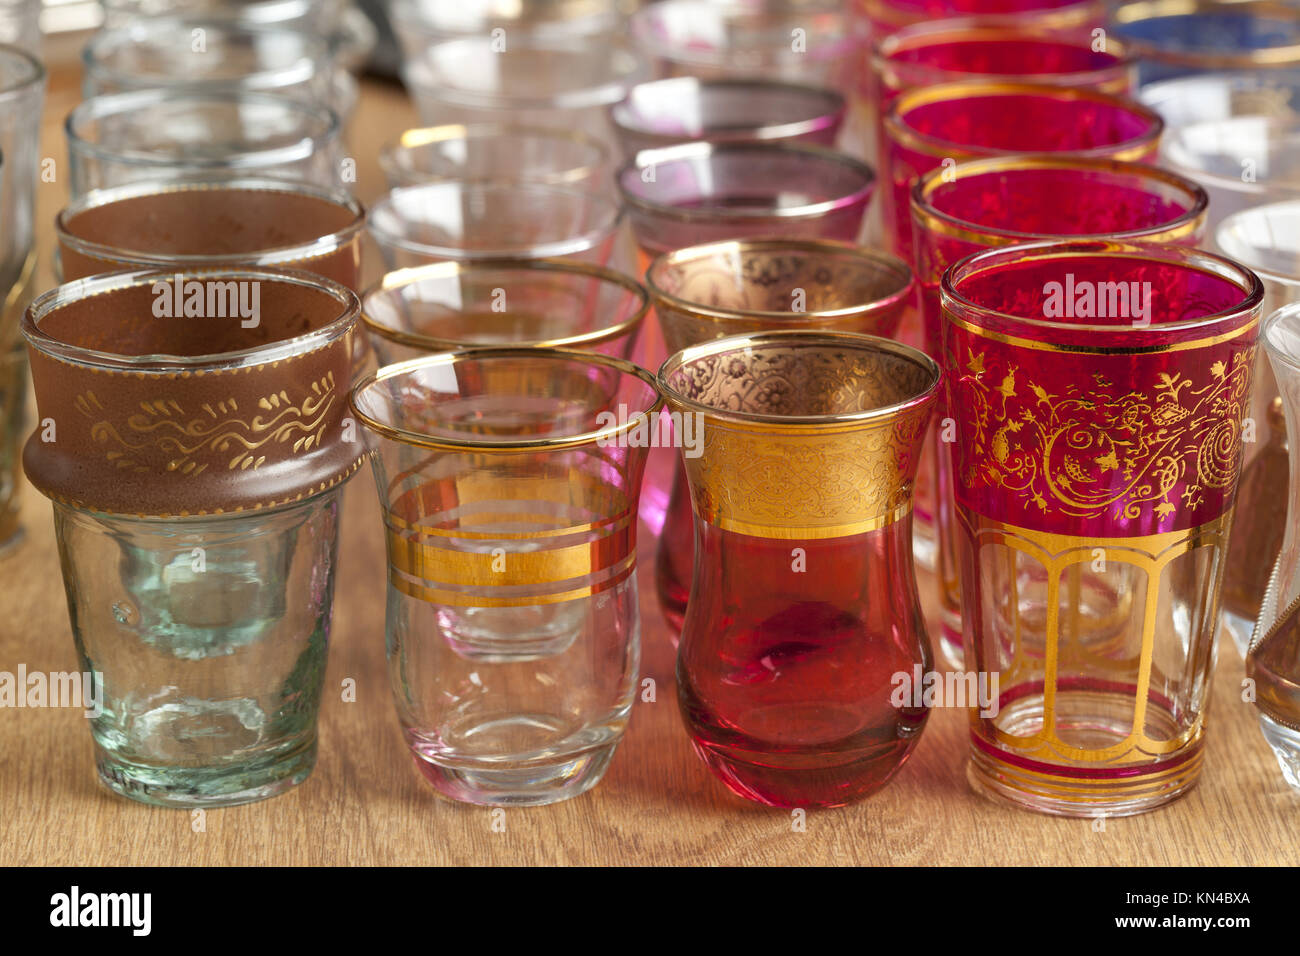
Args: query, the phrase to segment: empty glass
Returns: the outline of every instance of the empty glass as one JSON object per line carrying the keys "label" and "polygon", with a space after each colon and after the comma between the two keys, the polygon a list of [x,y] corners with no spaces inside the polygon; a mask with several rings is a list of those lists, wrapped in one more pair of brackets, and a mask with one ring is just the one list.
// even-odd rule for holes
{"label": "empty glass", "polygon": [[390,188],[442,181],[514,183],[525,182],[567,186],[596,191],[608,189],[613,154],[605,143],[577,131],[521,125],[483,123],[470,125],[455,124],[406,130],[395,144],[384,145],[379,152],[379,162]]}
{"label": "empty glass", "polygon": [[256,177],[269,176],[330,186],[341,184],[340,122],[331,109],[278,96],[245,92],[172,89],[151,89],[99,96],[82,102],[69,115],[65,124],[69,155],[70,194],[74,200],[90,190],[141,181]]}
{"label": "empty glass", "polygon": [[621,359],[570,350],[499,348],[445,353],[384,368],[356,385],[351,402],[375,453],[373,460],[388,541],[387,649],[392,687],[403,731],[418,768],[439,792],[456,800],[489,805],[536,805],[574,797],[598,783],[623,735],[634,699],[640,656],[640,623],[635,571],[637,510],[647,431],[662,405],[649,373]]}
{"label": "empty glass", "polygon": [[693,140],[717,142],[797,142],[833,147],[845,117],[845,101],[841,95],[829,89],[764,79],[728,79],[702,80],[692,77],[675,77],[636,85],[623,102],[613,107],[610,114],[624,155]]}
{"label": "empty glass", "polygon": [[623,211],[607,194],[572,187],[534,183],[440,182],[394,189],[371,207],[368,221],[370,233],[380,249],[389,270],[437,261],[490,258],[571,258],[602,265],[608,263]]}
{"label": "empty glass", "polygon": [[472,346],[502,345],[571,347],[628,358],[650,303],[643,287],[620,273],[575,261],[523,260],[441,262],[392,272],[363,296],[362,317],[382,366],[429,354]]}

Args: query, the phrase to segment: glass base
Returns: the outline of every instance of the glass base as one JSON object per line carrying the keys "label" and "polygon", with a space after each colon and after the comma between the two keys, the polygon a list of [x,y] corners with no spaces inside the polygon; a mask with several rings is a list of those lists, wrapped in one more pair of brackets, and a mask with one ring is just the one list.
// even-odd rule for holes
{"label": "glass base", "polygon": [[298,745],[289,752],[266,756],[260,760],[217,767],[165,767],[129,763],[101,748],[97,748],[97,769],[102,783],[120,796],[151,805],[176,808],[226,807],[254,802],[278,795],[306,781],[316,764],[317,742],[314,736],[310,741]]}
{"label": "glass base", "polygon": [[[604,775],[622,736],[622,728],[616,731],[601,729],[589,732],[596,741],[579,750],[560,753],[549,752],[514,756],[451,756],[424,752],[417,746],[411,749],[419,771],[439,793],[453,800],[477,805],[522,807],[547,805],[575,797],[594,787]],[[517,715],[481,729],[484,735],[510,735],[531,730],[529,715]]]}
{"label": "glass base", "polygon": [[912,539],[914,560],[917,566],[931,572],[936,571],[937,563],[938,541],[935,527],[929,518],[914,512],[913,519],[913,534]]}
{"label": "glass base", "polygon": [[1039,813],[1076,818],[1119,817],[1144,813],[1165,805],[1189,792],[1198,781],[1202,760],[1202,745],[1199,740],[1175,756],[1160,763],[1144,766],[1141,771],[1126,774],[1042,764],[1021,759],[1016,763],[990,754],[979,739],[973,739],[971,758],[967,768],[967,778],[973,790],[994,800]]}
{"label": "glass base", "polygon": [[1237,649],[1243,660],[1246,656],[1256,620],[1245,618],[1224,606],[1221,615],[1221,626]]}
{"label": "glass base", "polygon": [[1293,788],[1300,791],[1300,732],[1277,722],[1265,714],[1261,714],[1259,719],[1261,730],[1266,741],[1273,751],[1286,782]]}

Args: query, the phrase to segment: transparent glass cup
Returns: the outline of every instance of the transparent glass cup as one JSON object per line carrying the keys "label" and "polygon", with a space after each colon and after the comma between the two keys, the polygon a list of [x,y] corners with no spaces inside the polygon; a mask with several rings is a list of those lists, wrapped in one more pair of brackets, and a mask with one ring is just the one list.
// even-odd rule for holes
{"label": "transparent glass cup", "polygon": [[[1245,657],[1271,571],[1281,550],[1288,517],[1288,450],[1283,411],[1285,404],[1272,371],[1276,364],[1263,351],[1257,356],[1251,406],[1254,432],[1247,447],[1247,464],[1243,470],[1223,591],[1223,623],[1240,653]],[[1249,207],[1222,219],[1214,235],[1216,250],[1252,270],[1263,282],[1265,293],[1262,314],[1271,315],[1286,305],[1300,301],[1300,199]]]}
{"label": "transparent glass cup", "polygon": [[340,186],[342,152],[339,120],[330,108],[272,95],[232,91],[149,89],[95,97],[76,106],[65,121],[69,158],[69,191],[73,200],[93,190],[135,182],[193,179],[272,177],[327,186]]}
{"label": "transparent glass cup", "polygon": [[36,299],[23,322],[41,425],[25,445],[24,466],[29,480],[51,500],[70,620],[81,667],[97,689],[91,727],[100,781],[121,796],[166,807],[226,806],[269,797],[306,780],[316,760],[316,726],[329,641],[341,486],[364,462],[364,449],[344,420],[359,302],[351,290],[311,276],[257,271],[168,272],[128,272],[68,283]]}
{"label": "transparent glass cup", "polygon": [[495,123],[522,121],[531,125],[576,131],[606,142],[612,140],[607,117],[608,108],[623,99],[632,86],[648,77],[643,59],[616,37],[557,36],[507,33],[503,38],[486,34],[435,40],[405,53],[402,76],[423,123],[429,125]]}
{"label": "transparent glass cup", "polygon": [[1168,125],[1157,156],[1159,164],[1199,182],[1210,194],[1209,227],[1212,233],[1224,218],[1251,205],[1287,199],[1300,199],[1300,120],[1292,104],[1300,102],[1300,70],[1260,70],[1256,71],[1197,74],[1153,84],[1142,89],[1141,100],[1161,114]]}
{"label": "transparent glass cup", "polygon": [[[689,247],[656,257],[645,277],[668,349],[674,353],[720,337],[785,329],[817,329],[891,336],[916,291],[911,269],[892,255],[841,242],[823,240],[735,240]],[[694,532],[686,470],[677,462],[656,558],[656,592],[675,644],[682,625],[691,583],[694,554]]]}
{"label": "transparent glass cup", "polygon": [[571,350],[494,348],[445,353],[387,367],[356,385],[351,402],[370,439],[388,542],[389,568],[387,642],[390,676],[403,731],[418,768],[438,792],[455,800],[488,805],[537,805],[574,797],[599,782],[626,728],[636,688],[640,655],[640,623],[635,571],[636,510],[645,458],[645,435],[662,405],[649,373],[621,359]]}
{"label": "transparent glass cup", "polygon": [[575,261],[557,260],[493,260],[461,262],[449,261],[390,272],[362,297],[362,316],[380,365],[389,365],[428,354],[477,346],[568,347],[628,358],[649,307],[649,296],[638,283],[615,271]]}
{"label": "transparent glass cup", "polygon": [[356,290],[360,286],[361,243],[365,222],[364,209],[345,191],[267,179],[234,179],[209,182],[138,183],[91,191],[61,210],[55,221],[62,276],[65,281],[126,268],[230,268],[242,266],[307,270]]}
{"label": "transparent glass cup", "polygon": [[1263,287],[1256,276],[1226,258],[1174,245],[1073,239],[1008,246],[975,253],[947,269],[941,287],[946,404],[956,439],[952,447],[965,663],[998,689],[996,713],[970,711],[972,748],[968,776],[975,790],[1030,810],[1067,816],[1128,815],[1162,806],[1195,786],[1202,766],[1205,716],[1219,624],[1219,601],[1240,465]]}
{"label": "transparent glass cup", "polygon": [[609,262],[623,214],[617,202],[604,193],[570,186],[512,182],[454,182],[448,181],[396,188],[372,205],[368,218],[369,230],[389,271],[439,261],[493,258],[572,258],[602,266]]}
{"label": "transparent glass cup", "polygon": [[385,145],[379,152],[379,162],[391,189],[431,182],[524,182],[565,186],[596,191],[608,189],[612,165],[612,150],[601,141],[574,130],[496,123],[468,125],[457,124],[405,130],[396,142]]}
{"label": "transparent glass cup", "polygon": [[1222,70],[1264,70],[1300,66],[1300,23],[1293,5],[1273,0],[1140,0],[1117,5],[1112,12],[1106,29],[1129,45],[1139,59],[1141,86],[1194,73]]}
{"label": "transparent glass cup", "polygon": [[843,96],[833,90],[783,81],[760,79],[723,79],[705,80],[684,76],[642,83],[632,88],[625,100],[611,109],[611,119],[624,155],[700,139],[716,142],[794,142],[833,147],[843,124],[846,106]]}
{"label": "transparent glass cup", "polygon": [[[915,261],[924,326],[924,350],[933,356],[941,355],[942,325],[939,282],[949,266],[980,250],[1043,239],[1072,237],[1146,241],[1196,246],[1204,239],[1208,197],[1196,183],[1149,165],[1044,154],[965,161],[924,174],[912,189],[911,208],[915,233]],[[951,435],[935,429],[928,450],[935,498],[934,525],[937,532],[936,573],[939,580],[942,612],[941,651],[949,662],[960,668],[962,662],[959,575],[952,493]],[[941,404],[935,420],[943,422],[948,414]]]}
{"label": "transparent glass cup", "polygon": [[719,339],[678,352],[659,371],[660,388],[674,414],[692,417],[704,439],[697,455],[682,448],[695,516],[696,557],[677,661],[678,701],[696,752],[729,789],[751,800],[783,807],[839,806],[864,797],[885,785],[912,752],[928,716],[928,707],[897,689],[930,668],[932,659],[913,575],[910,520],[911,490],[939,382],[938,365],[915,349],[877,337],[849,333],[788,330]]}

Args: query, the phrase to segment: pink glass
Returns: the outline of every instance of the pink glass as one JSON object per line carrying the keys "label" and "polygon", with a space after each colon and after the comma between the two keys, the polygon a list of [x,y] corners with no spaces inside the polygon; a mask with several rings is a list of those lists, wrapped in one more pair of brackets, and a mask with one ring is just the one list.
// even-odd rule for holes
{"label": "pink glass", "polygon": [[[836,330],[891,336],[898,326],[904,306],[912,301],[915,289],[910,267],[892,255],[841,242],[774,239],[715,243],[691,247],[659,256],[647,271],[646,282],[669,350],[673,352],[723,336],[787,328]],[[656,591],[676,645],[687,603],[694,557],[693,521],[685,470],[678,463],[656,558]]]}
{"label": "pink glass", "polygon": [[[1195,246],[1204,238],[1208,198],[1204,190],[1192,181],[1152,166],[1108,160],[1039,155],[972,160],[925,174],[912,190],[911,208],[915,231],[915,259],[925,331],[925,350],[932,355],[941,355],[940,280],[948,266],[982,250],[1040,239],[1075,237],[1139,240]],[[936,492],[937,570],[943,609],[941,647],[946,659],[958,665],[962,662],[960,602],[951,483],[951,442],[944,442],[942,429],[935,429],[929,455]],[[941,409],[936,420],[944,421],[948,412]]]}
{"label": "pink glass", "polygon": [[611,108],[611,120],[624,153],[630,155],[642,149],[658,148],[701,139],[713,142],[797,142],[832,147],[843,123],[846,107],[844,98],[837,92],[819,87],[759,78],[700,80],[693,77],[676,77],[636,85],[623,102]]}
{"label": "pink glass", "polygon": [[867,23],[874,37],[881,38],[909,25],[936,20],[975,16],[996,16],[1020,23],[1031,22],[1045,29],[1056,29],[1101,26],[1105,17],[1105,4],[1100,0],[851,0],[857,21]]}
{"label": "pink glass", "polygon": [[911,562],[910,492],[939,379],[937,365],[922,353],[888,340],[850,333],[784,331],[720,339],[677,353],[660,370],[659,385],[672,412],[697,417],[704,439],[701,456],[684,455],[695,511],[697,554],[676,669],[679,703],[697,754],[732,791],[757,802],[786,807],[838,806],[862,798],[885,785],[912,752],[929,714],[926,704],[896,693],[900,681],[929,670],[931,658]]}

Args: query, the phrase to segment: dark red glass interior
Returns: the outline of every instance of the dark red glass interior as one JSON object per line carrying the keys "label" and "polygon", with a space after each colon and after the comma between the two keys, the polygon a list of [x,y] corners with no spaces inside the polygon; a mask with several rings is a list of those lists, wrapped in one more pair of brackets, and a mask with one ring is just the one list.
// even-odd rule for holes
{"label": "dark red glass interior", "polygon": [[968,147],[1002,151],[1031,152],[1077,151],[1104,148],[1138,140],[1151,132],[1154,120],[1118,103],[1065,95],[1017,93],[967,96],[918,105],[906,111],[901,118],[906,126],[933,139]]}
{"label": "dark red glass interior", "polygon": [[1093,51],[1089,46],[1060,41],[1023,37],[1016,39],[965,39],[898,49],[887,58],[891,61],[914,64],[947,72],[1011,76],[1085,73],[1109,68],[1119,62],[1119,58],[1111,53]]}

